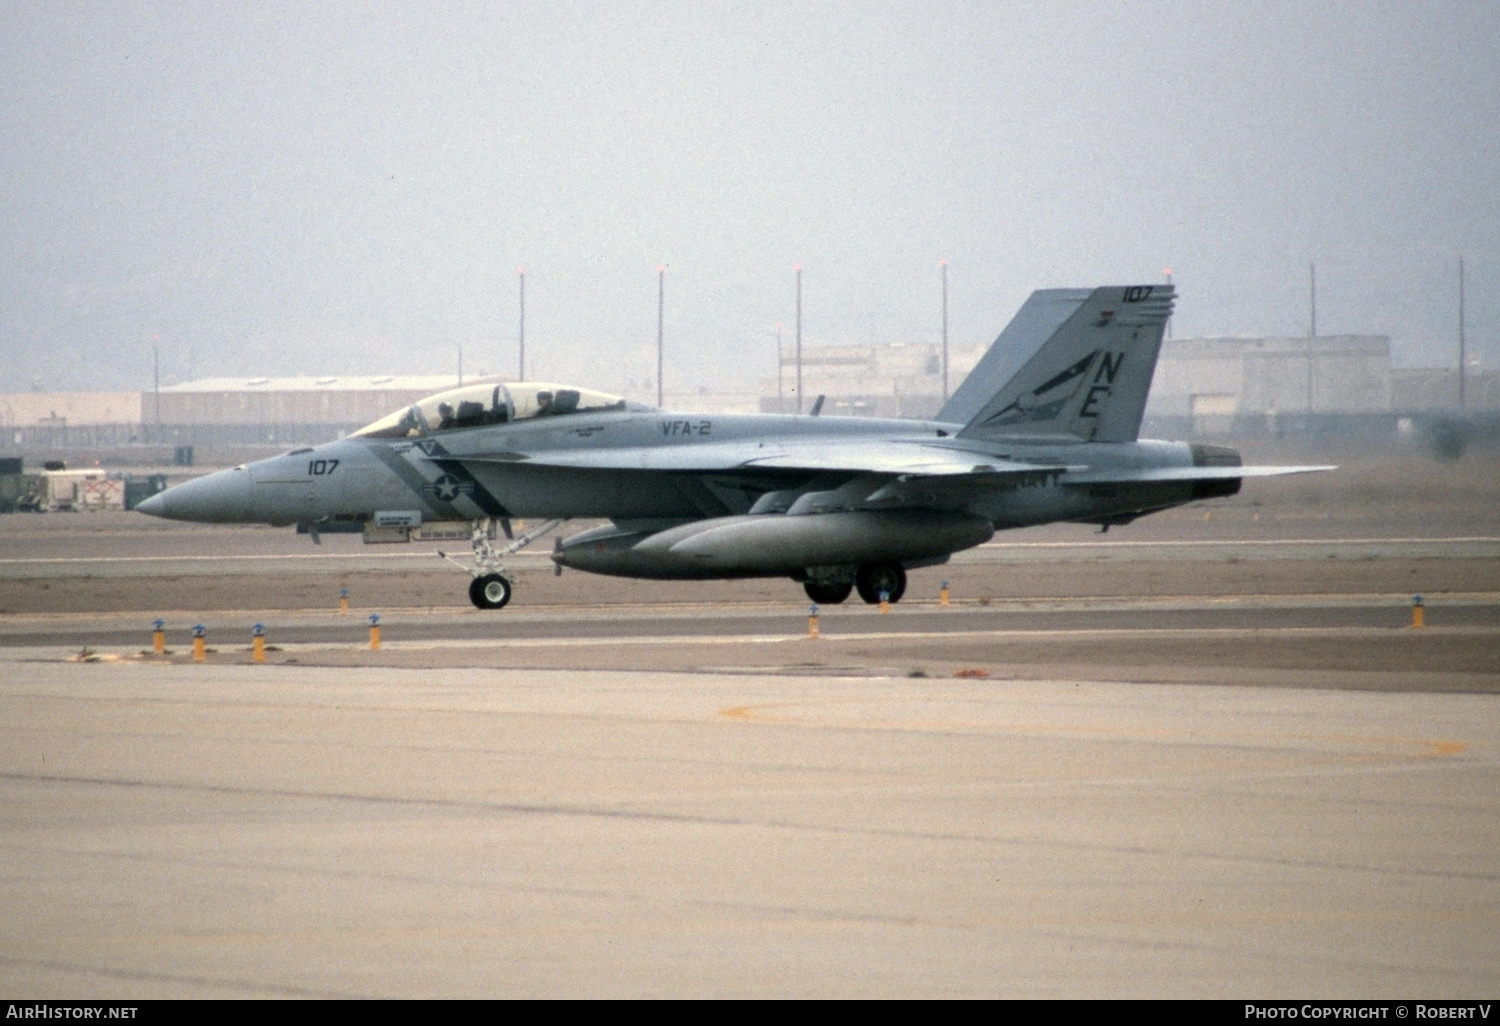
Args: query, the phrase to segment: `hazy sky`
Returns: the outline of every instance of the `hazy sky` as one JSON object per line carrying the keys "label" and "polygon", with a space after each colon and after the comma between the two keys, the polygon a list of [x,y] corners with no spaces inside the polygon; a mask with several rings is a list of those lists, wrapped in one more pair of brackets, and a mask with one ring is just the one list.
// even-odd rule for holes
{"label": "hazy sky", "polygon": [[164,375],[449,371],[462,344],[468,369],[515,370],[518,266],[527,269],[527,349],[535,374],[609,388],[654,376],[656,265],[667,265],[668,387],[744,385],[774,373],[774,324],[794,322],[793,264],[804,265],[804,335],[810,344],[938,337],[940,259],[949,260],[952,338],[991,340],[1032,288],[1158,280],[1169,265],[1182,292],[1175,334],[1304,334],[1308,261],[1318,264],[1320,331],[1389,333],[1403,364],[1454,363],[1458,255],[1468,261],[1468,336],[1491,368],[1500,358],[1500,3],[1279,3],[623,3],[22,3],[0,6],[0,390],[149,387],[151,339],[159,333]]}

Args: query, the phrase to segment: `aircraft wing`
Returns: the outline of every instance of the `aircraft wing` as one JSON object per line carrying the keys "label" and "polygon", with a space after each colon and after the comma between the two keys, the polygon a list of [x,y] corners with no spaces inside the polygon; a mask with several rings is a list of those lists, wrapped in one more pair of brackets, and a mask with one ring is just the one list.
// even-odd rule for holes
{"label": "aircraft wing", "polygon": [[1221,480],[1309,473],[1336,469],[1331,466],[1182,466],[1123,468],[1027,463],[1001,459],[977,451],[905,441],[823,439],[815,442],[772,442],[742,441],[665,446],[555,450],[532,453],[506,452],[440,457],[468,462],[514,463],[583,469],[705,473],[760,469],[883,475],[894,479],[885,498],[927,496],[935,502],[1052,477],[1061,485],[1141,484]]}
{"label": "aircraft wing", "polygon": [[757,456],[747,461],[746,465],[755,467],[825,471],[842,471],[924,477],[943,477],[978,474],[989,475],[1017,475],[1054,474],[1066,468],[1050,465],[1035,465],[1000,459],[983,453],[951,448],[907,443],[873,442],[862,441],[857,443],[824,442],[817,445],[789,445],[777,454]]}
{"label": "aircraft wing", "polygon": [[473,462],[516,463],[584,469],[641,470],[680,472],[721,472],[742,469],[772,469],[885,474],[895,476],[1016,475],[1055,474],[1068,468],[1000,460],[982,453],[903,442],[888,442],[823,440],[817,443],[763,444],[752,441],[609,449],[556,450],[534,453],[451,454],[440,458]]}
{"label": "aircraft wing", "polygon": [[526,464],[530,465],[581,469],[704,472],[731,470],[745,466],[754,454],[768,451],[767,447],[754,442],[731,442],[669,446],[564,449],[527,453],[509,451],[471,454],[456,453],[434,458],[459,460],[468,463]]}

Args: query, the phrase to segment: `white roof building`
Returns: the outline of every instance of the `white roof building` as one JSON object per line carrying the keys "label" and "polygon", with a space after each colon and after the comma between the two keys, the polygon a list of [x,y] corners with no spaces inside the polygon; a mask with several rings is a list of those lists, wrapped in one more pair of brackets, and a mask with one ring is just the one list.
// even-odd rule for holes
{"label": "white roof building", "polygon": [[[363,426],[399,408],[458,385],[455,375],[353,375],[316,377],[206,378],[162,388],[159,394],[148,390],[140,395],[140,422],[144,424],[243,425],[321,424]],[[465,377],[466,384],[505,380],[499,377]]]}

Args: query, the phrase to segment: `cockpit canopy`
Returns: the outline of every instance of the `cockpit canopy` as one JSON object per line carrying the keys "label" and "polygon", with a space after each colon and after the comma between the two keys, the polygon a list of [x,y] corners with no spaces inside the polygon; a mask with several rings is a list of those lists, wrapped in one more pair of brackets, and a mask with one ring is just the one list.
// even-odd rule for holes
{"label": "cockpit canopy", "polygon": [[404,438],[465,428],[502,424],[539,417],[592,412],[620,411],[639,406],[620,397],[596,391],[539,382],[517,382],[509,384],[490,384],[466,386],[430,396],[413,405],[394,412],[354,433],[358,437],[381,438]]}

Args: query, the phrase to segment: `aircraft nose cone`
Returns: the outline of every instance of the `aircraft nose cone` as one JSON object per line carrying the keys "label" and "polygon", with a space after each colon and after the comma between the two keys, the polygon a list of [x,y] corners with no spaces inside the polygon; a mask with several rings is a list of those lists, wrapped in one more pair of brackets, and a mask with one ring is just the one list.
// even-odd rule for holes
{"label": "aircraft nose cone", "polygon": [[169,519],[205,522],[236,522],[244,520],[247,514],[248,474],[240,469],[217,472],[179,484],[146,500],[136,508],[148,514]]}
{"label": "aircraft nose cone", "polygon": [[151,516],[164,518],[168,516],[165,492],[158,493],[139,503],[134,507],[137,511]]}

